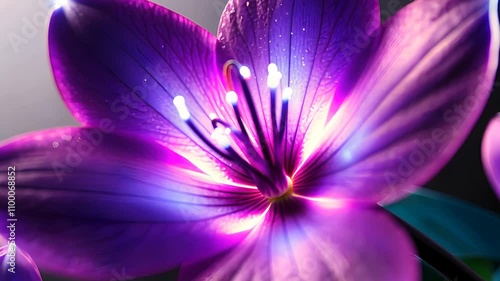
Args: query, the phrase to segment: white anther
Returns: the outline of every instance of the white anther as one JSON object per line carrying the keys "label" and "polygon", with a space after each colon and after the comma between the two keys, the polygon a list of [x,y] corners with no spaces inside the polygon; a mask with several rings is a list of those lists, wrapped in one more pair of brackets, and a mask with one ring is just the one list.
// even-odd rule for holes
{"label": "white anther", "polygon": [[293,93],[293,91],[290,87],[286,87],[283,91],[282,95],[282,99],[284,102],[288,102],[290,99]]}
{"label": "white anther", "polygon": [[241,66],[243,67],[240,67],[239,72],[241,76],[245,79],[249,79],[251,76],[251,72],[249,68],[245,66]]}
{"label": "white anther", "polygon": [[173,100],[174,105],[176,108],[180,117],[185,121],[189,120],[191,116],[189,111],[187,107],[185,102],[185,98],[182,96],[176,96]]}
{"label": "white anther", "polygon": [[217,119],[217,115],[214,113],[210,113],[209,116],[210,120],[214,120]]}
{"label": "white anther", "polygon": [[228,91],[230,92],[227,92],[226,96],[226,100],[227,102],[233,104],[231,105],[236,105],[237,101],[238,101],[238,97],[236,93],[237,92],[232,91]]}
{"label": "white anther", "polygon": [[224,129],[225,128],[217,127],[212,131],[211,135],[211,139],[217,139],[220,135],[224,134]]}
{"label": "white anther", "polygon": [[211,135],[211,139],[215,140],[217,143],[226,149],[230,147],[230,141],[228,136],[226,132],[227,132],[227,130],[223,128],[219,127],[216,128],[215,128]]}
{"label": "white anther", "polygon": [[276,64],[272,63],[268,65],[268,71],[267,86],[272,89],[276,89],[279,86],[282,75],[278,70],[278,68]]}
{"label": "white anther", "polygon": [[276,64],[272,63],[268,65],[268,73],[271,73],[278,72],[278,68]]}
{"label": "white anther", "polygon": [[268,71],[267,86],[272,89],[276,89],[279,86],[282,75],[278,70],[278,68],[276,64],[272,63],[268,65]]}
{"label": "white anther", "polygon": [[69,1],[67,0],[55,0],[54,3],[54,8],[57,9],[58,9],[69,4]]}
{"label": "white anther", "polygon": [[267,80],[267,85],[269,88],[274,89],[278,88],[278,87],[280,83],[281,77],[282,79],[282,75],[280,72],[276,72],[274,73],[270,73]]}

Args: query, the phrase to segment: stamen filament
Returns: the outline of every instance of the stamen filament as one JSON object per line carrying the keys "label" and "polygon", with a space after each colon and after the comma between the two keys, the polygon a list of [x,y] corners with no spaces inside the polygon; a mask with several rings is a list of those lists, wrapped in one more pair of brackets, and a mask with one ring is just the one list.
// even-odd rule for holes
{"label": "stamen filament", "polygon": [[273,135],[273,137],[276,141],[278,134],[278,128],[276,112],[276,89],[272,89],[271,87],[270,92],[270,96],[271,112],[271,116]]}
{"label": "stamen filament", "polygon": [[231,160],[231,157],[225,153],[220,150],[202,134],[194,124],[191,119],[189,119],[185,121],[192,131],[207,145],[213,150],[224,158],[228,160]]}
{"label": "stamen filament", "polygon": [[[223,74],[226,81],[228,85],[229,90],[228,94],[234,91],[234,87],[232,79],[231,71],[231,67],[236,67],[239,72],[239,78],[246,101],[251,114],[252,122],[254,123],[261,149],[265,159],[271,166],[273,163],[272,157],[269,150],[269,146],[266,141],[263,132],[251,94],[246,80],[250,78],[251,74],[249,68],[241,65],[241,64],[234,60],[230,60],[225,63],[223,70]],[[242,121],[241,115],[237,106],[237,102],[232,103],[239,124],[243,133],[248,136],[248,134],[245,130]]]}
{"label": "stamen filament", "polygon": [[255,174],[264,177],[264,175],[259,171],[252,166],[246,161],[231,147],[227,147],[226,149],[228,152],[233,158],[233,160],[237,161],[243,168],[249,171],[251,171]]}
{"label": "stamen filament", "polygon": [[[238,147],[243,151],[245,151],[248,153],[243,153],[245,157],[250,158],[255,165],[261,168],[265,168],[265,164],[263,160],[249,139],[248,135],[244,135],[239,131],[232,127],[228,123],[218,118],[213,112],[209,116],[212,122],[212,126],[216,131],[222,127],[236,137],[240,143],[237,143]],[[217,126],[221,124],[221,127]],[[217,136],[214,133],[213,136]]]}
{"label": "stamen filament", "polygon": [[226,101],[228,101],[232,106],[235,113],[238,124],[242,133],[247,137],[249,137],[248,133],[243,123],[241,113],[237,104],[238,100],[237,94],[233,91],[229,91],[226,95]]}
{"label": "stamen filament", "polygon": [[267,182],[266,186],[271,189],[275,192],[278,192],[279,190],[269,178],[269,177],[265,175],[257,169],[255,168],[246,161],[232,148],[231,147],[227,147],[226,149],[231,157],[233,158],[231,159],[240,165],[241,165],[243,169],[249,172],[253,177],[256,182]]}
{"label": "stamen filament", "polygon": [[283,136],[284,138],[285,131],[288,115],[288,103],[294,90],[288,87],[283,90],[282,97],[282,108],[280,122],[279,134],[279,138],[280,144],[283,140]]}
{"label": "stamen filament", "polygon": [[234,67],[239,70],[241,68],[241,64],[234,60],[230,60],[226,62],[223,67],[223,75],[224,79],[228,85],[227,85],[229,90],[232,91],[236,90],[235,89],[233,83],[231,72],[231,67]]}
{"label": "stamen filament", "polygon": [[180,117],[184,120],[189,127],[207,146],[227,160],[229,160],[232,158],[230,156],[220,150],[209,141],[201,132],[196,126],[191,119],[191,115],[185,103],[185,101],[184,97],[180,96],[176,96],[173,101],[174,105],[176,108]]}
{"label": "stamen filament", "polygon": [[269,147],[265,139],[263,132],[257,113],[255,105],[251,96],[251,93],[245,78],[240,75],[240,80],[245,98],[249,109],[251,114],[252,120],[255,126],[256,132],[258,136],[259,141],[264,157],[268,163],[272,164],[273,162],[271,154],[269,150]]}
{"label": "stamen filament", "polygon": [[215,119],[211,119],[212,125],[215,130],[218,126],[218,124],[222,125],[223,127],[230,128],[230,125],[227,123],[218,118],[213,118]]}
{"label": "stamen filament", "polygon": [[[277,92],[281,82],[282,76],[276,64],[269,64],[268,69],[268,76],[267,83],[270,93],[270,119],[272,128],[271,139],[267,139],[266,133],[263,129],[266,124],[260,122],[260,116],[250,91],[249,80],[252,74],[249,68],[240,64],[236,61],[230,60],[224,66],[223,73],[228,89],[225,100],[232,105],[238,125],[222,120],[214,113],[209,114],[210,121],[214,129],[210,137],[200,131],[197,121],[192,118],[185,101],[182,96],[175,97],[173,102],[180,116],[196,136],[212,150],[244,171],[251,179],[264,196],[272,199],[290,196],[291,189],[284,165],[284,151],[285,147],[283,143],[288,120],[289,100],[292,94],[292,88],[280,88],[281,93]],[[249,111],[243,116],[238,103],[238,95],[242,95],[247,105],[244,109]],[[280,113],[277,112],[277,97],[280,93],[282,101]],[[237,94],[234,83],[239,83]],[[269,117],[264,113],[264,122]]]}
{"label": "stamen filament", "polygon": [[282,74],[278,70],[277,64],[271,63],[268,67],[268,72],[267,85],[270,90],[270,106],[271,104],[270,113],[272,126],[272,130],[274,143],[275,161],[276,161],[275,165],[279,163],[279,154],[278,150],[279,145],[278,138],[279,133],[278,130],[278,125],[276,113],[276,91],[281,82]]}

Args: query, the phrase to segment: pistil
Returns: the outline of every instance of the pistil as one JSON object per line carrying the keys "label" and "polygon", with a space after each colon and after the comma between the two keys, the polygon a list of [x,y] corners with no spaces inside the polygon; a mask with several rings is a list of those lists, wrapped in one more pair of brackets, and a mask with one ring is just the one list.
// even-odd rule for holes
{"label": "pistil", "polygon": [[283,194],[279,196],[270,198],[269,200],[271,203],[278,202],[284,200],[285,200],[293,195],[293,182],[290,177],[286,176],[288,185],[287,189],[284,194]]}

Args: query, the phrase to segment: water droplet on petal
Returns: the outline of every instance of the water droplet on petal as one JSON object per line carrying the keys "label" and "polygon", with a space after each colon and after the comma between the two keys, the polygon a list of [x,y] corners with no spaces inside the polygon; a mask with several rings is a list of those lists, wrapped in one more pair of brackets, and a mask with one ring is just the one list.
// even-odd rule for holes
{"label": "water droplet on petal", "polygon": [[70,135],[65,135],[61,136],[61,139],[65,141],[71,141],[72,140],[72,136]]}

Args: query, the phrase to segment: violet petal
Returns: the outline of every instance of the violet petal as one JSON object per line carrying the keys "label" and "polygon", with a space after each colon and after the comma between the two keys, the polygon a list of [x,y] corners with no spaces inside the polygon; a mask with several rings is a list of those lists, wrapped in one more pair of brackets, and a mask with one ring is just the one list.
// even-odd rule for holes
{"label": "violet petal", "polygon": [[386,23],[370,46],[364,49],[360,59],[342,79],[338,89],[346,98],[343,102],[332,106],[332,118],[317,149],[296,175],[296,191],[301,194],[384,203],[395,200],[422,185],[439,171],[455,153],[467,136],[483,109],[489,95],[498,63],[499,43],[497,0],[418,0],[405,7]]}
{"label": "violet petal", "polygon": [[[15,172],[15,217],[18,221],[16,231],[16,244],[30,254],[40,267],[63,275],[96,280],[110,280],[116,272],[124,270],[132,276],[140,277],[161,272],[180,264],[218,253],[240,240],[255,225],[254,220],[266,210],[268,203],[256,189],[217,184],[197,169],[188,161],[157,143],[137,137],[106,134],[94,128],[64,128],[32,133],[18,138],[0,147],[0,166]],[[0,175],[1,200],[7,200],[7,173]],[[2,229],[2,235],[8,230]]]}
{"label": "violet petal", "polygon": [[215,63],[215,36],[182,16],[150,2],[138,0],[128,1],[109,0],[105,1],[80,0],[70,2],[65,6],[55,11],[51,18],[49,30],[49,44],[50,58],[56,82],[63,98],[74,117],[84,125],[98,127],[104,122],[112,122],[117,131],[125,131],[149,136],[162,142],[170,148],[188,158],[205,171],[220,179],[230,178],[235,181],[249,182],[248,177],[236,166],[232,167],[219,160],[212,150],[199,139],[180,117],[173,103],[174,96],[184,96],[193,121],[209,139],[212,129],[208,114],[213,112],[223,116],[230,116],[219,105],[224,92]]}
{"label": "violet petal", "polygon": [[498,197],[500,198],[500,116],[496,116],[493,120],[491,120],[484,134],[482,146],[482,153],[483,165],[486,173]]}
{"label": "violet petal", "polygon": [[[285,153],[289,164],[288,170],[293,170],[299,162],[305,140],[303,135],[308,131],[312,134],[319,132],[323,127],[330,103],[340,75],[354,56],[349,46],[368,43],[370,34],[380,26],[379,4],[377,0],[352,1],[348,0],[303,0],[279,1],[261,0],[254,1],[240,0],[231,0],[228,4],[222,16],[218,34],[217,57],[219,65],[223,65],[228,59],[235,59],[250,68],[252,76],[249,84],[253,99],[258,106],[258,113],[268,140],[272,137],[270,91],[267,85],[268,67],[269,63],[275,63],[283,75],[277,97],[279,106],[281,99],[280,93],[286,87],[291,87],[294,91],[290,102],[286,135],[288,142]],[[247,120],[251,120],[247,109],[243,117]]]}
{"label": "violet petal", "polygon": [[343,209],[323,209],[312,206],[310,202],[293,202],[289,200],[273,205],[257,229],[235,248],[205,262],[181,266],[180,280],[269,280],[274,281],[297,280],[333,280],[351,281],[367,280],[382,281],[419,280],[419,266],[413,245],[406,232],[381,210],[341,208]]}

